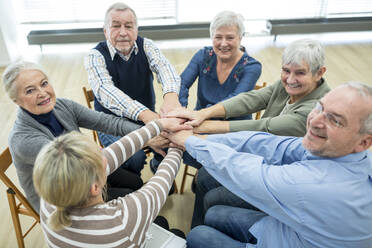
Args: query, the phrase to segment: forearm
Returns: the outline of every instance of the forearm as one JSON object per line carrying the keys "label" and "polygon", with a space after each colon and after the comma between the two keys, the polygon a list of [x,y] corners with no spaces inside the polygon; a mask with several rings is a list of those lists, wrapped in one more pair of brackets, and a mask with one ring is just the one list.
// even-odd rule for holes
{"label": "forearm", "polygon": [[223,105],[219,103],[210,107],[197,111],[203,118],[205,120],[212,118],[225,117],[225,109]]}
{"label": "forearm", "polygon": [[174,181],[180,167],[183,152],[179,149],[175,148],[169,148],[167,154],[162,161],[159,166],[155,174],[146,184],[140,191],[147,189],[153,189],[154,198],[158,197],[160,203],[155,205],[160,207],[159,208],[155,208],[156,212],[155,217],[158,213],[165,202],[169,191]]}
{"label": "forearm", "polygon": [[158,121],[153,121],[139,129],[130,133],[122,138],[116,142],[107,147],[102,151],[107,160],[108,164],[108,171],[107,169],[108,174],[112,173],[115,170],[123,163],[135,153],[141,149],[142,149],[145,144],[152,138],[160,134],[163,128],[161,123]]}
{"label": "forearm", "polygon": [[156,113],[148,109],[141,111],[138,116],[138,119],[144,123],[146,124],[149,123],[149,122],[160,118],[159,114]]}
{"label": "forearm", "polygon": [[221,121],[211,120],[207,120],[197,127],[196,126],[193,130],[194,133],[207,133],[211,134],[216,133],[225,133],[230,132],[229,123],[229,121]]}
{"label": "forearm", "polygon": [[[139,230],[146,227],[153,222],[153,221],[159,213],[166,200],[171,187],[179,169],[182,156],[182,151],[178,149],[170,148],[168,153],[159,166],[156,173],[142,188],[122,198],[127,206],[129,213],[128,218],[135,222],[142,223],[139,228]],[[136,216],[136,213],[142,213]],[[142,211],[138,211],[139,208]]]}

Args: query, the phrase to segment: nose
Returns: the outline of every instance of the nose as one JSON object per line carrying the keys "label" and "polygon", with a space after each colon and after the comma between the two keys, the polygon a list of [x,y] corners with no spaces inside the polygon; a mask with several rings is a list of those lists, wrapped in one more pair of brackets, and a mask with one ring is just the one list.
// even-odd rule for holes
{"label": "nose", "polygon": [[294,73],[289,73],[289,74],[287,78],[287,82],[290,83],[295,83],[296,82],[296,78]]}
{"label": "nose", "polygon": [[309,114],[310,122],[310,126],[317,128],[324,128],[325,126],[325,117],[323,113],[324,112],[318,112],[315,110],[314,110]]}
{"label": "nose", "polygon": [[127,35],[127,31],[124,25],[122,25],[120,29],[120,35],[122,36],[126,36]]}
{"label": "nose", "polygon": [[48,95],[47,91],[43,88],[39,88],[38,95],[39,98],[43,98],[47,96]]}
{"label": "nose", "polygon": [[226,46],[227,45],[227,41],[224,37],[221,41],[221,46]]}

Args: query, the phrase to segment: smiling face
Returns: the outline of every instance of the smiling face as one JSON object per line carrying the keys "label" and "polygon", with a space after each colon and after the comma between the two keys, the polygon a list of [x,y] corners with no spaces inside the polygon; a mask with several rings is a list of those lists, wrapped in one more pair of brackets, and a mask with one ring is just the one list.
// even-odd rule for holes
{"label": "smiling face", "polygon": [[317,87],[317,83],[323,75],[325,71],[325,67],[320,68],[318,72],[313,75],[307,63],[303,62],[301,65],[293,64],[282,65],[281,79],[283,86],[290,97],[290,103],[294,103],[310,93]]}
{"label": "smiling face", "polygon": [[21,107],[25,109],[31,113],[37,115],[48,113],[53,110],[56,103],[56,98],[54,90],[52,86],[48,83],[47,78],[43,73],[38,70],[31,70],[27,69],[20,72],[14,83],[16,88],[16,96],[15,103]]}
{"label": "smiling face", "polygon": [[104,29],[104,33],[107,40],[118,50],[125,55],[128,55],[134,45],[135,40],[136,41],[138,33],[135,16],[129,9],[124,10],[118,10],[112,9],[109,14],[108,22]]}
{"label": "smiling face", "polygon": [[327,157],[337,157],[344,156],[351,153],[360,152],[368,149],[372,135],[368,134],[363,134],[358,131],[361,129],[361,118],[365,118],[370,112],[372,101],[363,98],[354,90],[348,87],[338,87],[330,92],[320,100],[318,107],[314,108],[308,117],[307,124],[307,132],[303,140],[304,147],[315,155]]}
{"label": "smiling face", "polygon": [[236,25],[232,25],[230,26],[223,26],[217,29],[214,34],[213,37],[213,49],[218,59],[224,60],[228,60],[236,58],[236,57],[240,52],[240,47],[241,39],[239,35],[237,26]]}

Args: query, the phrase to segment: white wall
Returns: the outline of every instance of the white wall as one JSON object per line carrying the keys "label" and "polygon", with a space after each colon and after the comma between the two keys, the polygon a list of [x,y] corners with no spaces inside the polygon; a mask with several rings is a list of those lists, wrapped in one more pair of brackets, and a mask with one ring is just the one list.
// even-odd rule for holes
{"label": "white wall", "polygon": [[11,62],[19,58],[20,54],[17,45],[17,28],[13,9],[12,5],[12,1],[6,0],[0,0],[0,66],[6,66]]}

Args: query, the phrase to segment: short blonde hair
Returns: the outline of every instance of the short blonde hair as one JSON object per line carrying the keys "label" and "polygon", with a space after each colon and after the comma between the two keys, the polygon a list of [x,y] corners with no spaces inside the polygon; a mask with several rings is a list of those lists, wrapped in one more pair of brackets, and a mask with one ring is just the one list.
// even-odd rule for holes
{"label": "short blonde hair", "polygon": [[46,76],[47,76],[43,68],[39,65],[35,63],[21,60],[13,63],[8,66],[7,67],[3,73],[2,78],[3,83],[5,91],[10,99],[12,100],[16,100],[16,90],[15,83],[14,83],[21,72],[25,70],[37,70],[44,74]]}
{"label": "short blonde hair", "polygon": [[104,185],[106,180],[103,162],[102,152],[98,146],[90,139],[86,136],[78,132],[74,131],[58,137],[42,148],[36,159],[33,174],[33,179],[36,191],[45,201],[57,207],[57,209],[52,215],[48,224],[53,230],[60,230],[65,226],[71,226],[71,221],[69,214],[69,209],[73,207],[82,207],[89,203],[90,197],[90,188],[96,181]]}

